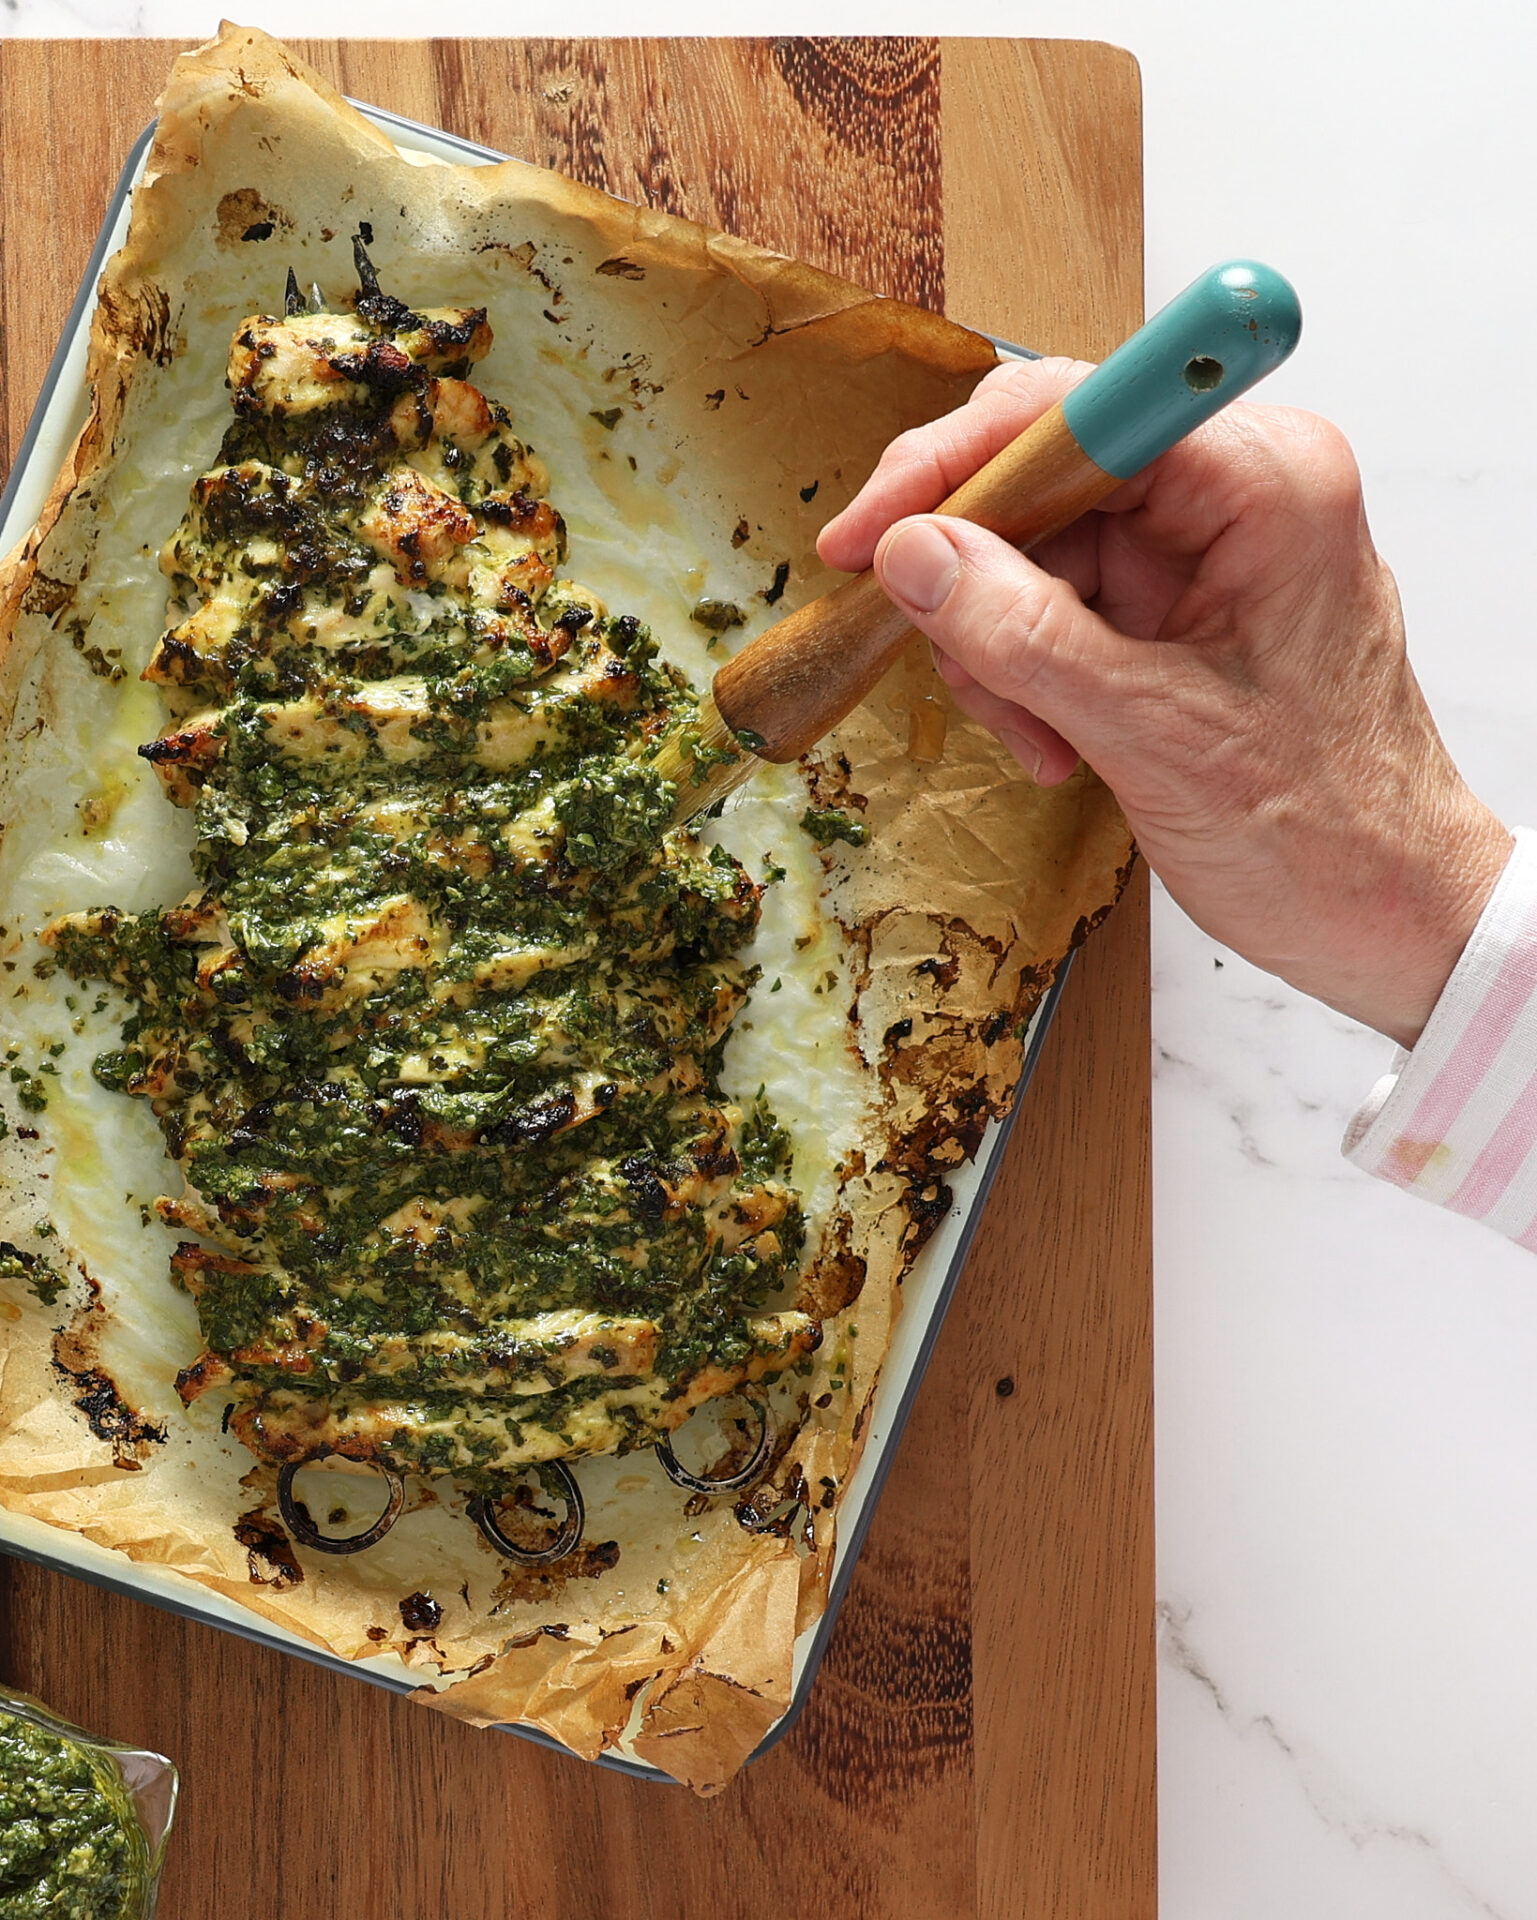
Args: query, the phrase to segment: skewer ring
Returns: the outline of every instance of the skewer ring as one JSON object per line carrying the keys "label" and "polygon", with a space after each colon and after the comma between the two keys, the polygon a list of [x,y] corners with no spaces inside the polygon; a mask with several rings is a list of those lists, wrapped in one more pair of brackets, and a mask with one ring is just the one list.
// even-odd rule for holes
{"label": "skewer ring", "polygon": [[493,1496],[478,1492],[471,1497],[467,1509],[470,1518],[494,1550],[508,1558],[527,1565],[548,1564],[567,1557],[580,1542],[585,1528],[585,1508],[577,1481],[562,1461],[542,1462],[537,1471],[558,1479],[560,1495],[566,1503],[566,1517],[554,1539],[544,1548],[532,1549],[515,1543],[502,1530],[497,1519],[499,1501]]}
{"label": "skewer ring", "polygon": [[776,1426],[766,1395],[760,1387],[751,1386],[738,1390],[738,1397],[748,1402],[757,1412],[760,1422],[759,1442],[747,1464],[736,1472],[716,1477],[698,1475],[681,1466],[668,1438],[659,1439],[655,1444],[655,1452],[664,1470],[674,1482],[691,1491],[708,1494],[739,1490],[748,1486],[761,1475],[771,1456],[776,1437]]}
{"label": "skewer ring", "polygon": [[403,1478],[391,1468],[379,1462],[368,1462],[384,1477],[390,1494],[385,1509],[369,1527],[354,1535],[337,1537],[320,1532],[303,1504],[294,1497],[293,1478],[303,1468],[317,1464],[330,1455],[333,1449],[323,1448],[301,1459],[287,1461],[280,1468],[277,1487],[279,1513],[290,1534],[302,1545],[321,1552],[340,1555],[356,1553],[378,1544],[394,1526],[403,1508],[405,1489]]}

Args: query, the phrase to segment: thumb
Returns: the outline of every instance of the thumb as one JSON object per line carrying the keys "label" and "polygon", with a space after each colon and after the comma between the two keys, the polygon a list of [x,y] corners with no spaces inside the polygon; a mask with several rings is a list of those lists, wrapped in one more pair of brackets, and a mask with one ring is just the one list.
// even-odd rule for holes
{"label": "thumb", "polygon": [[[999,715],[1004,704],[1033,715],[1094,760],[1097,734],[1104,729],[1106,693],[1124,694],[1145,683],[1152,649],[1123,635],[1083,603],[1071,585],[1044,571],[995,534],[962,520],[933,514],[899,521],[881,538],[872,564],[884,592],[934,644],[942,671],[967,708],[996,731],[1004,731]],[[1065,777],[1072,762],[1057,769],[1049,752],[1040,777],[1048,781]],[[968,680],[989,698],[966,698]]]}

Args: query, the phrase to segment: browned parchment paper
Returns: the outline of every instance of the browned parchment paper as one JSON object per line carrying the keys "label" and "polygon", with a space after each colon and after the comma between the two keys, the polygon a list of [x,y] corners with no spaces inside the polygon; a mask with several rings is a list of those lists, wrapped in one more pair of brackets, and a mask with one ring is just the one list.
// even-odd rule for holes
{"label": "browned parchment paper", "polygon": [[[175,64],[127,243],[104,272],[90,346],[91,413],[34,531],[0,568],[0,692],[7,741],[0,776],[0,1002],[9,1062],[31,1078],[0,1082],[11,1133],[0,1145],[0,1232],[17,1252],[0,1263],[0,1504],[197,1582],[319,1647],[417,1673],[426,1703],[474,1722],[525,1720],[589,1757],[618,1742],[704,1793],[722,1786],[788,1704],[794,1641],[826,1604],[841,1494],[860,1449],[905,1271],[950,1200],[944,1183],[1010,1101],[1024,1022],[1062,957],[1116,898],[1131,852],[1123,820],[1090,773],[1044,794],[956,710],[916,651],[808,765],[757,800],[767,852],[785,844],[808,793],[863,815],[870,842],[811,856],[814,938],[767,956],[790,986],[831,997],[847,1041],[823,1102],[842,1106],[835,1175],[805,1285],[828,1324],[812,1374],[781,1389],[787,1437],[752,1505],[768,1527],[750,1532],[726,1499],[689,1505],[648,1454],[582,1465],[590,1519],[583,1547],[558,1568],[508,1570],[476,1535],[444,1483],[414,1485],[407,1514],[379,1549],[342,1561],[292,1547],[275,1517],[272,1476],[218,1431],[218,1405],[182,1410],[170,1382],[198,1344],[190,1304],[170,1287],[158,1227],[143,1220],[165,1166],[150,1117],[93,1085],[88,1065],[122,1016],[48,976],[34,930],[58,906],[173,900],[186,843],[133,751],[161,722],[137,675],[160,629],[155,556],[228,419],[222,356],[240,318],[277,307],[286,266],[330,290],[351,287],[350,235],[366,222],[384,283],[411,302],[485,302],[498,343],[477,377],[540,446],[573,529],[571,571],[621,609],[643,611],[673,656],[701,676],[712,664],[687,609],[706,590],[750,612],[737,643],[829,584],[812,542],[897,431],[959,403],[995,355],[979,336],[771,253],[520,164],[458,168],[409,159],[274,40],[230,26]],[[38,1259],[70,1287],[52,1307],[34,1297]],[[47,1093],[42,1113],[17,1104],[30,1085]]]}

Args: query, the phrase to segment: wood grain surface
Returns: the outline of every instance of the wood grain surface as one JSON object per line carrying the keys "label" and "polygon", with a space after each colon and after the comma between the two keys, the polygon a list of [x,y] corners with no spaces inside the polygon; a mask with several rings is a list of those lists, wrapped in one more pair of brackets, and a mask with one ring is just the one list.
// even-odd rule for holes
{"label": "wood grain surface", "polygon": [[[860,1920],[1151,1920],[1155,1910],[1146,896],[1139,885],[1080,958],[810,1704],[794,1731],[715,1802],[593,1769],[502,1735],[476,1732],[364,1685],[40,1570],[0,1561],[3,1675],[98,1730],[170,1752],[183,1768],[184,1799],[163,1893],[162,1920],[597,1920],[749,1920],[823,1912]],[[891,39],[313,43],[301,51],[353,95],[563,169],[592,184],[730,229],[873,286],[1050,351],[1099,356],[1140,319],[1140,134],[1135,63],[1110,48],[1076,43]],[[19,439],[127,145],[145,123],[175,47],[166,42],[11,42],[0,46],[0,308],[4,369],[0,464]]]}

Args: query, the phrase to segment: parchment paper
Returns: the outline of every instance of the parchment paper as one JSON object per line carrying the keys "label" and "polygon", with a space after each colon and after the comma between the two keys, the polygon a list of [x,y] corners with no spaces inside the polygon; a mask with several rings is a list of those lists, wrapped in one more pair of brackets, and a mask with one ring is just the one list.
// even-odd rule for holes
{"label": "parchment paper", "polygon": [[[1131,854],[1125,823],[1091,773],[1044,793],[958,712],[916,650],[804,768],[774,775],[720,828],[791,868],[755,954],[766,973],[744,1026],[782,1024],[744,1047],[740,1072],[782,1053],[802,1084],[796,1169],[818,1227],[804,1285],[827,1327],[812,1373],[778,1390],[787,1435],[745,1528],[728,1498],[688,1503],[648,1453],[582,1464],[589,1519],[583,1547],[558,1568],[509,1570],[475,1534],[449,1484],[414,1482],[406,1515],[381,1547],[347,1560],[293,1548],[276,1518],[272,1474],[220,1432],[217,1394],[183,1411],[170,1381],[198,1344],[193,1308],[165,1276],[166,1235],[142,1215],[168,1170],[148,1113],[95,1085],[88,1069],[124,1012],[37,968],[36,927],[54,911],[111,900],[132,910],[179,897],[189,842],[133,751],[162,721],[137,673],[159,633],[164,594],[153,560],[228,419],[222,355],[240,318],[276,307],[286,266],[332,290],[351,287],[350,236],[365,222],[384,285],[415,304],[486,303],[498,343],[475,377],[544,453],[572,528],[572,571],[619,609],[644,613],[673,657],[702,680],[714,661],[688,606],[707,591],[750,614],[734,645],[830,584],[812,544],[897,431],[958,404],[995,356],[979,336],[733,238],[623,203],[524,164],[460,169],[406,157],[274,40],[230,26],[175,64],[127,243],[103,274],[90,358],[92,413],[34,531],[0,569],[0,692],[8,737],[0,783],[0,1004],[20,1081],[0,1081],[11,1134],[0,1146],[0,1232],[17,1253],[0,1285],[0,1503],[189,1577],[349,1660],[387,1654],[421,1675],[425,1703],[473,1722],[525,1720],[589,1757],[618,1742],[703,1793],[719,1790],[789,1703],[793,1641],[825,1606],[842,1489],[857,1458],[907,1265],[949,1204],[945,1180],[1011,1100],[1024,1022],[1063,956],[1117,897]],[[863,816],[869,844],[810,852],[796,825],[808,791]],[[52,1308],[35,1298],[36,1260],[70,1285]],[[17,1105],[29,1084],[47,1091],[45,1112]]]}

